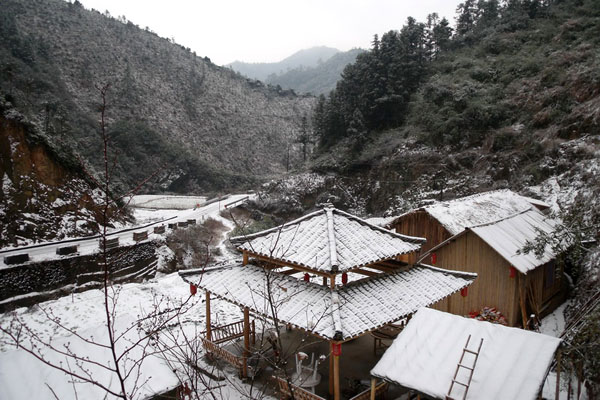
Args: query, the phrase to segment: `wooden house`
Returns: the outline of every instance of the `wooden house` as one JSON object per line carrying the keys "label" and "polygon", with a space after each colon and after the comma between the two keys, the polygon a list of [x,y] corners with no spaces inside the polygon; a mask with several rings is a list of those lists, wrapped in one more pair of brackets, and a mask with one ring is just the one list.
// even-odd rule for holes
{"label": "wooden house", "polygon": [[460,315],[466,315],[473,311],[480,310],[484,307],[494,307],[506,317],[509,325],[527,327],[531,315],[535,314],[538,318],[544,316],[562,302],[563,264],[557,261],[554,252],[547,246],[540,258],[532,253],[524,254],[520,251],[528,241],[534,241],[540,231],[547,233],[553,231],[557,222],[547,217],[533,207],[505,218],[492,222],[469,227],[432,248],[419,260],[446,269],[474,272],[478,275],[476,282],[463,292],[453,295],[434,305],[436,309]]}
{"label": "wooden house", "polygon": [[453,236],[461,232],[467,227],[495,221],[509,216],[529,208],[533,206],[539,210],[548,209],[548,205],[538,200],[519,195],[509,190],[497,190],[448,201],[440,202],[413,210],[398,217],[388,224],[388,228],[405,235],[422,237],[428,239],[421,249],[422,254]]}
{"label": "wooden house", "polygon": [[[194,294],[198,287],[206,293],[206,330],[201,340],[206,350],[236,366],[244,377],[249,376],[247,361],[253,350],[249,338],[254,335],[250,318],[276,321],[330,343],[329,368],[322,366],[319,372],[329,378],[329,397],[336,400],[341,398],[340,379],[340,361],[342,344],[409,316],[421,309],[465,288],[475,280],[476,274],[444,270],[428,266],[414,265],[403,262],[403,258],[418,251],[424,239],[394,233],[327,205],[322,209],[275,228],[254,234],[229,239],[242,254],[242,261],[223,266],[179,273],[183,279],[190,284]],[[243,320],[226,326],[214,326],[211,321],[211,296],[241,306],[244,315]],[[302,388],[301,370],[289,379],[277,378],[283,395],[292,391],[295,398],[310,399],[323,399],[318,395]],[[219,344],[244,336],[243,355],[239,357],[227,351]],[[313,374],[318,370],[315,363]]]}

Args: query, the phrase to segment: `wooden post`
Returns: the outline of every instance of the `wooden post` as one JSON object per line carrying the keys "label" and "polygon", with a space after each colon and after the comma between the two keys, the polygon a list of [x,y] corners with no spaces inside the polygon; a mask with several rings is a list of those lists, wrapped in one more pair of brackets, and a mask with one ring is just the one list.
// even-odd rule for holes
{"label": "wooden post", "polygon": [[210,292],[206,290],[206,339],[210,341],[211,341],[212,337],[211,332],[211,320],[210,299]]}
{"label": "wooden post", "polygon": [[248,366],[249,348],[250,336],[249,309],[246,307],[244,307],[244,340],[243,363],[243,377],[246,378],[248,377]]}
{"label": "wooden post", "polygon": [[244,251],[243,254],[243,259],[242,263],[243,265],[247,265],[248,263],[248,255],[247,251]]}
{"label": "wooden post", "polygon": [[[339,360],[340,356],[338,355],[334,355],[334,400],[340,400],[340,380],[339,371],[340,373],[339,364]],[[341,344],[338,345],[341,346]]]}
{"label": "wooden post", "polygon": [[375,400],[376,388],[376,378],[372,377],[374,378],[371,378],[371,385],[370,400]]}
{"label": "wooden post", "polygon": [[331,275],[329,279],[330,279],[330,286],[333,290],[335,288],[335,284],[336,276],[335,274],[333,275]]}
{"label": "wooden post", "polygon": [[323,286],[327,286],[327,277],[325,276],[323,276]]}
{"label": "wooden post", "polygon": [[557,352],[556,359],[557,363],[556,370],[556,383],[555,396],[555,400],[559,400],[560,388],[560,382],[561,362],[561,352],[560,347]]}
{"label": "wooden post", "polygon": [[255,324],[255,320],[253,320],[252,323],[252,345],[255,345],[256,343],[256,337]]}
{"label": "wooden post", "polygon": [[334,359],[333,352],[333,342],[330,342],[330,349],[331,351],[329,359],[329,392],[330,398],[333,398],[334,394],[334,374],[333,357]]}
{"label": "wooden post", "polygon": [[526,277],[520,273],[518,275],[519,293],[519,297],[522,319],[523,325],[523,329],[528,330],[527,322],[528,318],[526,308],[526,301],[525,297],[526,295],[525,290],[525,286],[526,282],[525,281]]}

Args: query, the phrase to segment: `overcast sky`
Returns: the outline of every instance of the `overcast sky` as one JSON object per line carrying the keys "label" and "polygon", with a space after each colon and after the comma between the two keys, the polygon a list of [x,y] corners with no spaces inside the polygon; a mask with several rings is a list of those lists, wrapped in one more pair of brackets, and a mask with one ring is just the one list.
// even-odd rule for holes
{"label": "overcast sky", "polygon": [[344,51],[356,47],[369,48],[374,33],[381,34],[393,29],[400,29],[409,15],[423,22],[428,13],[436,12],[448,18],[453,26],[456,6],[461,0],[233,0],[79,0],[87,9],[93,8],[101,12],[108,10],[113,17],[125,16],[129,20],[143,28],[148,27],[162,37],[174,38],[177,43],[190,48],[200,56],[208,56],[215,64],[222,65],[238,60],[249,62],[274,62],[279,61],[299,50],[316,46],[329,46]]}

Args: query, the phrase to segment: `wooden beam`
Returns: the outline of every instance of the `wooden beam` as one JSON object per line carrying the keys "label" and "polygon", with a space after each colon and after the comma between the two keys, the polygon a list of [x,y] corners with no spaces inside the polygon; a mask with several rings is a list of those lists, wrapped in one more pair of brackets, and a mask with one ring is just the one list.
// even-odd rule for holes
{"label": "wooden beam", "polygon": [[211,320],[210,299],[210,292],[206,290],[206,318],[205,316],[206,322],[206,339],[210,341],[212,339],[211,326]]}
{"label": "wooden beam", "polygon": [[248,263],[248,253],[247,251],[243,251],[243,259],[242,263],[243,265],[247,265]]}
{"label": "wooden beam", "polygon": [[388,273],[392,273],[397,271],[399,269],[398,268],[386,266],[378,263],[379,264],[374,264],[368,265],[368,268],[374,269]]}
{"label": "wooden beam", "polygon": [[300,273],[302,271],[298,271],[294,269],[289,269],[281,271],[280,272],[281,274],[286,275],[291,275],[296,273]]}
{"label": "wooden beam", "polygon": [[326,272],[320,271],[303,266],[295,264],[295,263],[279,261],[280,260],[274,260],[270,258],[250,252],[249,254],[259,260],[264,261],[268,263],[278,265],[283,267],[287,267],[295,269],[299,271],[312,273],[318,275],[327,277],[331,275]]}
{"label": "wooden beam", "polygon": [[248,377],[248,359],[250,352],[249,350],[250,334],[249,310],[248,307],[244,307],[244,338],[243,362],[243,377],[246,378]]}
{"label": "wooden beam", "polygon": [[373,271],[369,271],[361,269],[357,269],[352,271],[354,273],[355,273],[368,276],[370,277],[380,275],[379,273]]}

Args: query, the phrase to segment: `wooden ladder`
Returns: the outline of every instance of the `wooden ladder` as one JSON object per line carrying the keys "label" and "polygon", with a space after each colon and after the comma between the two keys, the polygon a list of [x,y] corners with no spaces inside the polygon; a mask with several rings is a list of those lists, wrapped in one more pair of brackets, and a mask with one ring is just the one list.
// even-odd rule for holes
{"label": "wooden ladder", "polygon": [[[447,395],[445,400],[454,400],[451,394],[455,384],[461,385],[465,388],[462,400],[466,399],[467,394],[472,378],[477,361],[483,342],[483,338],[481,338],[477,351],[473,351],[468,348],[469,343],[472,335],[469,335],[463,350],[461,357],[459,361]],[[457,379],[460,368],[468,369],[469,373],[468,381],[466,383],[458,381]],[[474,359],[473,363],[471,367],[463,364],[463,360],[466,353],[474,354]]]}

